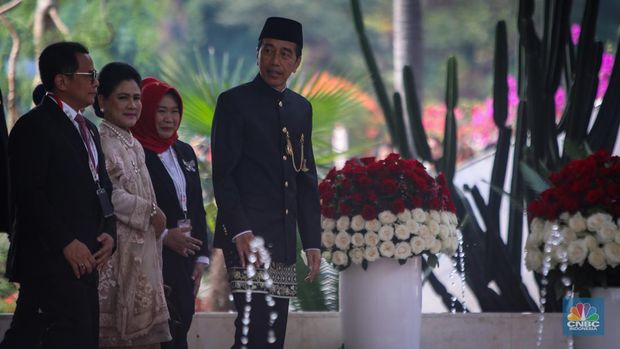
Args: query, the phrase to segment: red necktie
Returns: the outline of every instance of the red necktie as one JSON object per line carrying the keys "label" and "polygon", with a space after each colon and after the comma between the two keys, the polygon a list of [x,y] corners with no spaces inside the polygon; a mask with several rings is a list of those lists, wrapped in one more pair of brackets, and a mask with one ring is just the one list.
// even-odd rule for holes
{"label": "red necktie", "polygon": [[81,137],[85,145],[88,152],[89,158],[90,161],[93,166],[93,168],[96,168],[95,163],[95,161],[91,147],[91,144],[89,136],[89,132],[84,116],[79,113],[78,113],[75,118],[79,126],[79,129]]}

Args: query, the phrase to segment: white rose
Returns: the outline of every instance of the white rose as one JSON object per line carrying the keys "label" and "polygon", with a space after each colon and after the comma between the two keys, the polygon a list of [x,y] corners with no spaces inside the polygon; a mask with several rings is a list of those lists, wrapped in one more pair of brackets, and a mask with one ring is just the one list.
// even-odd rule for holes
{"label": "white rose", "polygon": [[420,225],[418,235],[425,240],[430,238],[433,237],[429,229],[426,225]]}
{"label": "white rose", "polygon": [[335,240],[335,236],[332,231],[323,231],[321,237],[321,242],[323,246],[327,248],[331,248],[334,244]]}
{"label": "white rose", "polygon": [[335,240],[335,244],[339,249],[343,250],[347,250],[349,249],[349,245],[351,241],[350,235],[345,231],[341,231],[336,235]]}
{"label": "white rose", "polygon": [[442,243],[440,240],[433,238],[432,243],[431,241],[430,245],[427,245],[430,252],[434,254],[436,254],[440,252],[442,248]]}
{"label": "white rose", "polygon": [[397,259],[405,259],[411,256],[412,249],[411,248],[410,244],[407,242],[401,242],[397,244],[396,243],[394,255]]}
{"label": "white rose", "polygon": [[437,221],[432,220],[428,223],[428,227],[432,236],[437,236],[439,233],[439,225]]}
{"label": "white rose", "polygon": [[370,247],[374,247],[378,245],[379,241],[379,237],[377,233],[373,232],[367,232],[364,237],[366,245]]}
{"label": "white rose", "polygon": [[366,247],[365,251],[364,252],[364,257],[367,261],[371,262],[376,260],[379,259],[380,256],[378,248],[375,246],[371,246],[373,247]]}
{"label": "white rose", "polygon": [[568,243],[577,239],[577,235],[576,232],[569,228],[564,228],[563,230],[565,234],[564,241]]}
{"label": "white rose", "polygon": [[584,239],[579,239],[569,243],[567,250],[568,254],[568,262],[571,264],[577,264],[581,266],[585,260],[587,256],[588,252],[588,248],[587,243]]}
{"label": "white rose", "polygon": [[379,250],[382,256],[387,257],[389,258],[393,256],[395,251],[395,246],[391,241],[387,241],[380,244]]}
{"label": "white rose", "polygon": [[429,214],[427,218],[427,221],[434,221],[438,223],[442,222],[441,221],[440,213],[438,211],[434,210],[430,210]]}
{"label": "white rose", "polygon": [[410,236],[410,232],[406,225],[400,224],[396,226],[395,231],[395,235],[399,240],[408,241]]}
{"label": "white rose", "polygon": [[363,235],[360,233],[354,233],[351,238],[351,242],[353,246],[357,247],[361,247],[364,246],[365,242],[365,240],[364,235]]}
{"label": "white rose", "polygon": [[559,217],[559,220],[563,223],[568,223],[569,220],[571,216],[568,212],[562,212]]}
{"label": "white rose", "polygon": [[394,234],[394,229],[392,226],[388,225],[383,225],[379,230],[378,234],[380,239],[384,241],[389,241],[393,238]]}
{"label": "white rose", "polygon": [[340,217],[339,217],[336,223],[336,226],[339,231],[345,231],[348,229],[349,229],[350,224],[350,220],[348,216],[342,216]]}
{"label": "white rose", "polygon": [[407,221],[406,224],[411,234],[417,235],[419,232],[420,225],[415,220],[411,219]]}
{"label": "white rose", "polygon": [[372,219],[374,220],[366,221],[365,225],[365,229],[368,231],[378,232],[382,225],[381,224],[377,219]]}
{"label": "white rose", "polygon": [[605,270],[607,267],[605,252],[600,248],[595,248],[597,249],[591,250],[588,256],[588,260],[589,264],[593,266],[595,269],[600,270]]}
{"label": "white rose", "polygon": [[531,223],[530,226],[530,228],[532,232],[543,233],[544,226],[544,222],[542,219],[538,218],[534,218]]}
{"label": "white rose", "polygon": [[421,238],[417,236],[412,239],[410,243],[413,254],[418,255],[422,253],[426,246],[425,241]]}
{"label": "white rose", "polygon": [[391,224],[395,222],[396,220],[396,216],[390,211],[384,211],[380,213],[378,217],[380,222],[384,224]]}
{"label": "white rose", "polygon": [[614,242],[619,243],[620,243],[620,230],[617,230],[614,235]]}
{"label": "white rose", "polygon": [[412,216],[415,221],[419,223],[423,223],[426,222],[428,214],[423,210],[421,208],[417,208],[412,211]]}
{"label": "white rose", "polygon": [[595,237],[591,235],[586,235],[584,238],[586,245],[590,251],[599,248],[599,244]]}
{"label": "white rose", "polygon": [[342,251],[335,251],[332,255],[332,263],[335,265],[340,266],[344,266],[348,264],[348,257],[346,253]]}
{"label": "white rose", "polygon": [[456,227],[458,224],[458,218],[455,213],[451,212],[449,212],[450,222],[450,223]]}
{"label": "white rose", "polygon": [[543,254],[538,250],[526,250],[526,256],[525,258],[526,266],[528,270],[537,271],[541,271],[543,258]]}
{"label": "white rose", "polygon": [[604,245],[603,249],[607,261],[611,267],[616,267],[619,263],[620,265],[620,244],[613,242],[611,242]]}
{"label": "white rose", "polygon": [[403,223],[404,223],[411,219],[412,215],[411,216],[411,211],[407,209],[405,209],[405,210],[397,215],[399,221]]}
{"label": "white rose", "polygon": [[452,256],[459,248],[459,242],[458,237],[452,237],[451,240],[452,244],[451,248],[454,252],[453,251]]}
{"label": "white rose", "polygon": [[322,229],[332,231],[336,227],[336,223],[334,219],[328,218],[323,218],[321,223]]}
{"label": "white rose", "polygon": [[552,257],[556,262],[560,263],[567,260],[567,254],[568,256],[567,248],[566,244],[561,244],[554,249]]}
{"label": "white rose", "polygon": [[614,221],[605,221],[596,232],[596,236],[598,241],[602,243],[612,242],[615,238],[616,232],[616,227],[615,223],[612,222]]}
{"label": "white rose", "polygon": [[442,223],[442,224],[439,225],[439,234],[438,234],[442,241],[444,241],[448,239],[451,235],[449,226]]}
{"label": "white rose", "polygon": [[581,213],[577,212],[575,215],[571,216],[568,222],[568,224],[571,230],[575,232],[580,232],[586,230],[586,221],[581,214]]}
{"label": "white rose", "polygon": [[364,219],[361,215],[357,215],[353,217],[351,221],[351,228],[355,231],[360,231],[364,229],[366,221]]}
{"label": "white rose", "polygon": [[446,225],[450,225],[451,224],[450,213],[447,211],[441,211],[440,213],[441,223]]}
{"label": "white rose", "polygon": [[354,248],[349,251],[349,256],[351,260],[352,263],[357,264],[361,264],[364,258],[364,252],[362,249],[358,248]]}
{"label": "white rose", "polygon": [[445,240],[442,240],[441,245],[442,249],[440,251],[448,256],[453,256],[455,253],[457,249],[458,245],[458,240],[455,238],[451,237]]}
{"label": "white rose", "polygon": [[325,259],[326,262],[330,263],[332,260],[332,252],[330,251],[323,251],[322,254],[322,258]]}
{"label": "white rose", "polygon": [[595,213],[587,218],[587,226],[588,230],[593,232],[598,231],[603,224],[604,223],[608,221],[611,221],[611,216],[607,214],[599,213]]}
{"label": "white rose", "polygon": [[542,231],[531,229],[531,231],[527,238],[526,242],[526,246],[532,247],[533,248],[538,247],[543,241]]}

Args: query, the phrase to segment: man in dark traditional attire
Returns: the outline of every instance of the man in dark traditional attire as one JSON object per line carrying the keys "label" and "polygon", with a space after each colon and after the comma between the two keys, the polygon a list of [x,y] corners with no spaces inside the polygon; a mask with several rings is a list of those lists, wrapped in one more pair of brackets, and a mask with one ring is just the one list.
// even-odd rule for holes
{"label": "man in dark traditional attire", "polygon": [[[259,73],[253,81],[236,87],[221,94],[218,99],[212,129],[213,178],[216,202],[218,206],[214,247],[223,249],[238,316],[235,322],[236,327],[234,348],[283,348],[290,298],[296,296],[296,232],[298,227],[310,270],[306,281],[313,281],[320,266],[320,210],[316,169],[311,140],[312,128],[312,107],[306,99],[286,87],[287,79],[299,67],[303,43],[301,23],[286,18],[272,17],[267,19],[260,35],[257,50]],[[267,271],[252,252],[249,242],[260,236],[271,257],[271,262]],[[246,272],[247,264],[254,264],[257,272],[251,279]],[[244,318],[245,312],[249,313],[249,324]],[[265,272],[269,275],[270,281],[265,282]]]}

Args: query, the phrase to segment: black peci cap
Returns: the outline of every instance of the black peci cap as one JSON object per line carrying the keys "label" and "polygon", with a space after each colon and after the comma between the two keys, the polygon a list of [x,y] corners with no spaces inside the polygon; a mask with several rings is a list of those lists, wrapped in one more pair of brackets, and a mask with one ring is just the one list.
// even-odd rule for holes
{"label": "black peci cap", "polygon": [[270,38],[292,42],[298,45],[300,49],[303,47],[303,41],[302,26],[299,22],[287,18],[277,17],[268,17],[260,34],[259,39],[260,41],[264,38]]}

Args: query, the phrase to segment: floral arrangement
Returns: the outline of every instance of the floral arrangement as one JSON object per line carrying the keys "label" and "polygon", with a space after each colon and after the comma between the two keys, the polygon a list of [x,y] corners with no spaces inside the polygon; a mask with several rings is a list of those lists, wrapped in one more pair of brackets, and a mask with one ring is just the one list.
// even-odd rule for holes
{"label": "floral arrangement", "polygon": [[594,286],[620,285],[620,227],[620,158],[603,152],[597,152],[582,160],[571,161],[560,171],[551,175],[550,179],[553,185],[529,204],[528,209],[531,220],[530,233],[525,248],[527,269],[540,273],[544,270],[545,246],[547,245],[549,268],[549,278],[555,283],[556,291],[567,285],[558,283],[562,276],[569,276],[576,290],[587,295],[590,288]]}
{"label": "floral arrangement", "polygon": [[409,257],[426,254],[428,265],[437,266],[437,253],[444,253],[450,256],[454,255],[458,247],[457,220],[454,207],[443,174],[433,179],[426,171],[424,166],[416,160],[401,159],[399,155],[392,153],[384,160],[377,160],[373,157],[348,160],[341,170],[332,169],[319,186],[322,215],[322,236],[321,241],[324,258],[341,271],[352,264],[360,264],[367,269],[368,263],[383,257],[396,259],[403,265]]}

